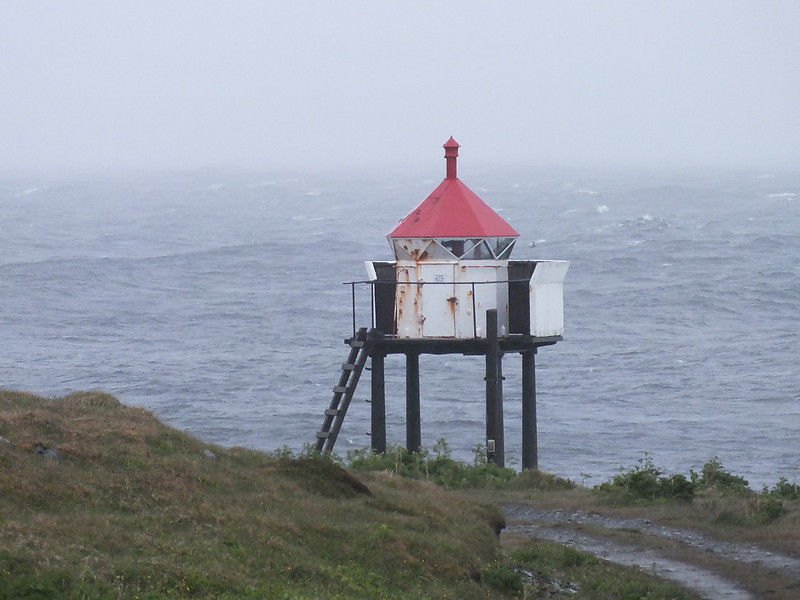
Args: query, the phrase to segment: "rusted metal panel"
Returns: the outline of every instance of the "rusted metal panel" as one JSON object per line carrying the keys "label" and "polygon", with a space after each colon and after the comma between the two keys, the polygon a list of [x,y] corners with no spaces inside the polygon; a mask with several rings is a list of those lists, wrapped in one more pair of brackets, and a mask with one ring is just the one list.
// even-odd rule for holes
{"label": "rusted metal panel", "polygon": [[487,310],[496,309],[498,316],[498,330],[503,337],[508,333],[507,283],[507,269],[505,261],[476,261],[474,262],[460,262],[456,270],[456,289],[459,301],[459,312],[457,316],[457,338],[485,337],[485,315]]}
{"label": "rusted metal panel", "polygon": [[400,239],[392,240],[393,249],[398,260],[416,262],[423,261],[429,259],[429,255],[427,251],[428,247],[433,241],[431,238],[404,238]]}
{"label": "rusted metal panel", "polygon": [[497,310],[500,335],[505,336],[509,334],[508,317],[508,270],[506,261],[482,261],[429,262],[398,261],[396,269],[395,316],[398,337],[420,338],[446,337],[463,338],[484,337],[485,311],[491,309]]}
{"label": "rusted metal panel", "polygon": [[398,337],[417,338],[422,337],[421,324],[419,320],[419,292],[417,282],[416,263],[409,263],[405,264],[399,260],[396,269],[396,280],[397,284],[395,296],[395,321],[397,325],[397,333]]}
{"label": "rusted metal panel", "polygon": [[418,263],[418,269],[420,285],[418,286],[420,314],[419,318],[423,337],[456,337],[456,316],[459,310],[454,281],[455,263]]}
{"label": "rusted metal panel", "polygon": [[453,281],[455,263],[407,263],[399,260],[397,268],[397,285],[395,301],[396,311],[397,335],[401,337],[419,338],[426,337],[455,337],[455,319],[453,299],[455,295]]}

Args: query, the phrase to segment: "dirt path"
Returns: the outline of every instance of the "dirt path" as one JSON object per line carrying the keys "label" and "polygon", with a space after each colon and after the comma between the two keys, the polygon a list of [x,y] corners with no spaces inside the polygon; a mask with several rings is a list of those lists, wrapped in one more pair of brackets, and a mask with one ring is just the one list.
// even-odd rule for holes
{"label": "dirt path", "polygon": [[646,569],[661,577],[675,581],[711,600],[787,600],[800,598],[800,560],[755,546],[719,541],[697,531],[667,527],[644,519],[622,519],[581,511],[547,510],[520,504],[502,505],[507,521],[506,534],[522,534],[570,545],[612,562]]}

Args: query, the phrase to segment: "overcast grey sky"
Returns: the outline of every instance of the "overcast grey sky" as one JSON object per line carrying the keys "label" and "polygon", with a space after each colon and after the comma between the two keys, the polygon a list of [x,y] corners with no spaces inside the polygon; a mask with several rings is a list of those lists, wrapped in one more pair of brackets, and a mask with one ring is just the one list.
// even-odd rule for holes
{"label": "overcast grey sky", "polygon": [[2,0],[0,10],[0,170],[61,167],[289,167],[307,164],[329,167],[379,163],[427,163],[451,134],[462,144],[462,156],[486,162],[525,162],[535,165],[746,165],[770,168],[800,166],[800,1],[534,1],[455,1],[161,0]]}

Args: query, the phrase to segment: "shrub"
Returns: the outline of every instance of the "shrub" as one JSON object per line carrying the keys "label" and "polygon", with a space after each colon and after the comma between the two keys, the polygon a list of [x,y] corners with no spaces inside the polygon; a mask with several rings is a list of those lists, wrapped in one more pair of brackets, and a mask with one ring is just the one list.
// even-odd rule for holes
{"label": "shrub", "polygon": [[785,511],[784,505],[780,500],[773,498],[761,499],[760,497],[755,503],[751,504],[752,512],[751,520],[755,524],[761,525],[770,523],[783,515]]}
{"label": "shrub", "polygon": [[723,465],[716,455],[702,467],[700,475],[690,470],[692,482],[705,489],[715,489],[728,492],[743,492],[749,490],[749,482],[740,476],[734,475],[729,472],[724,470]]}
{"label": "shrub", "polygon": [[762,493],[774,498],[788,500],[800,500],[800,485],[789,483],[785,477],[781,477],[772,489],[769,489],[765,487]]}
{"label": "shrub", "polygon": [[483,583],[496,590],[509,595],[517,595],[521,593],[524,587],[521,575],[506,564],[498,562],[491,564],[481,572],[481,579]]}
{"label": "shrub", "polygon": [[638,503],[659,500],[678,500],[691,502],[695,496],[696,486],[694,481],[689,481],[684,475],[676,474],[666,477],[662,476],[662,471],[656,467],[652,458],[646,452],[643,458],[639,459],[638,464],[628,471],[621,467],[621,472],[610,481],[598,485],[593,488],[596,493],[616,501]]}
{"label": "shrub", "polygon": [[348,451],[346,463],[352,470],[375,471],[389,471],[408,478],[430,480],[448,489],[499,487],[515,479],[517,475],[513,469],[501,467],[482,458],[479,449],[474,450],[475,458],[473,465],[469,465],[451,458],[449,448],[444,440],[440,439],[435,443],[433,456],[425,449],[413,453],[399,446],[389,447],[385,453],[377,453],[368,449]]}
{"label": "shrub", "polygon": [[662,498],[679,500],[689,502],[693,500],[696,490],[695,484],[681,474],[676,474],[659,480],[660,494]]}
{"label": "shrub", "polygon": [[780,517],[786,512],[782,502],[774,498],[764,498],[757,496],[755,500],[746,504],[742,510],[732,511],[729,510],[721,512],[713,522],[718,525],[745,526],[751,526],[766,525],[774,521]]}

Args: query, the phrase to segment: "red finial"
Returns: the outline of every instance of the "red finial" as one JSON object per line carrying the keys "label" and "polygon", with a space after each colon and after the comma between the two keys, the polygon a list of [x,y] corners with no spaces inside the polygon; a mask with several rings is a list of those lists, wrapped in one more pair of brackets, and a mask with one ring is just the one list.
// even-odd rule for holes
{"label": "red finial", "polygon": [[443,146],[445,150],[446,168],[446,179],[457,179],[457,168],[456,163],[458,155],[458,150],[460,146],[451,135],[451,137]]}

